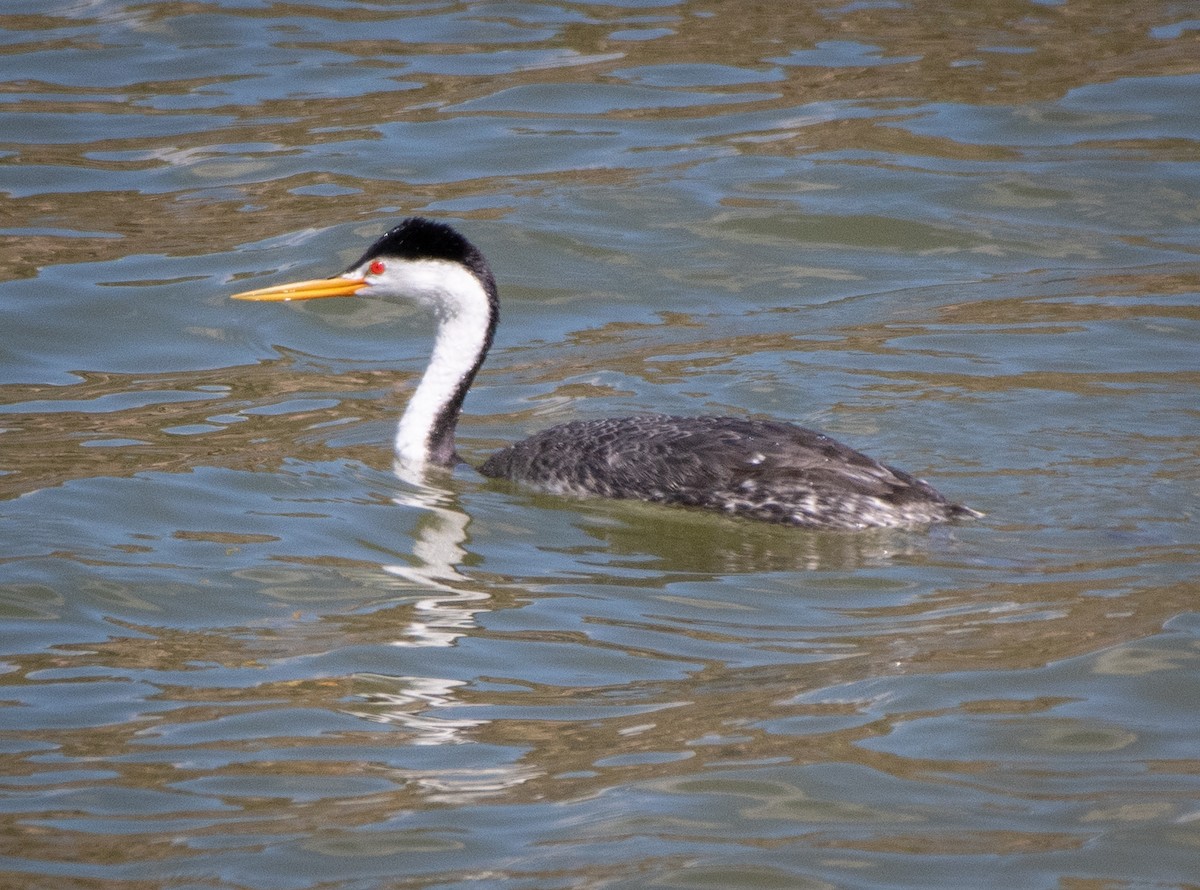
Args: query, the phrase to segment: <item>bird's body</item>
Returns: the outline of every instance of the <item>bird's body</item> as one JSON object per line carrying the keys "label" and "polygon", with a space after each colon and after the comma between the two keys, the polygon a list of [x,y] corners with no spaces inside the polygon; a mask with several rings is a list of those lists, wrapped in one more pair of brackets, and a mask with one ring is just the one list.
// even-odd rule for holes
{"label": "bird's body", "polygon": [[[924,481],[878,462],[820,433],[780,421],[732,417],[642,415],[567,423],[547,429],[491,456],[480,468],[482,475],[507,479],[556,494],[630,499],[718,510],[727,514],[802,527],[849,529],[914,526],[982,515],[948,501]],[[451,467],[460,462],[453,443],[462,401],[491,344],[498,317],[496,282],[482,254],[453,228],[436,222],[412,217],[389,231],[340,277],[267,288],[235,295],[241,299],[280,300],[352,295],[398,297],[429,307],[439,322],[431,360],[398,425],[396,440],[397,465],[406,476],[420,475],[430,466]]]}
{"label": "bird's body", "polygon": [[802,527],[855,528],[923,524],[969,515],[973,512],[949,503],[928,484],[901,471],[883,465],[821,433],[778,421],[718,416],[638,416],[574,422],[547,429],[491,456],[480,469],[483,475],[506,478],[557,494],[645,500],[663,504],[714,509],[732,515]]}

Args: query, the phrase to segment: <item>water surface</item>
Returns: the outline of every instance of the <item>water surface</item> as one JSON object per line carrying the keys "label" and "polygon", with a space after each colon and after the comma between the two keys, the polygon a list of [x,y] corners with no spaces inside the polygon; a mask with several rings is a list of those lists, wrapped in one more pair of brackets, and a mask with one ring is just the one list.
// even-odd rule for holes
{"label": "water surface", "polygon": [[[603,888],[1185,887],[1200,874],[1198,455],[1200,364],[1200,22],[1194,4],[864,2],[843,4],[213,2],[8,2],[0,20],[0,886],[72,888]],[[363,300],[277,306],[229,302],[235,290],[339,271],[394,220],[414,212],[454,222],[492,259],[505,307],[496,346],[467,402],[458,447],[475,463],[501,444],[558,421],[646,410],[770,415],[821,428],[989,514],[982,522],[917,532],[807,533],[681,511],[530,495],[461,471],[419,490],[391,473],[393,421],[424,362],[432,324],[417,311]]]}

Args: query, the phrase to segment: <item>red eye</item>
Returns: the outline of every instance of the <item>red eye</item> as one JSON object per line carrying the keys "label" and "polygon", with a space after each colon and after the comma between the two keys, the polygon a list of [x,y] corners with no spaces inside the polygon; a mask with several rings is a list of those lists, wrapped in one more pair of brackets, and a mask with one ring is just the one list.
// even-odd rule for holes
{"label": "red eye", "polygon": [[380,275],[385,271],[386,267],[385,263],[380,260],[373,260],[369,265],[368,270],[371,275]]}

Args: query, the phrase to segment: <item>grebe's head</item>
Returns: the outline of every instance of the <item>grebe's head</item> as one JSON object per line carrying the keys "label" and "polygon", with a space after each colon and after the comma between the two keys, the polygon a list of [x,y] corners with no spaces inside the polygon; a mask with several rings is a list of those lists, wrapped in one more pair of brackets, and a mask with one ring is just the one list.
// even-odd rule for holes
{"label": "grebe's head", "polygon": [[357,261],[339,275],[329,278],[295,282],[234,294],[233,299],[260,301],[283,301],[354,296],[410,301],[426,306],[443,319],[479,309],[481,301],[495,311],[496,287],[493,275],[482,253],[452,226],[417,216],[404,220],[380,236]]}

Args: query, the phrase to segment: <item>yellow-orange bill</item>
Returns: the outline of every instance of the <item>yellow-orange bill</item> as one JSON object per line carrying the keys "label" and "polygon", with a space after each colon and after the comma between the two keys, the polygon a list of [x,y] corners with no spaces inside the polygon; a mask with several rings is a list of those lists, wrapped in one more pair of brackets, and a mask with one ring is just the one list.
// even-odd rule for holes
{"label": "yellow-orange bill", "polygon": [[332,278],[296,282],[233,294],[232,299],[256,301],[279,301],[302,300],[318,298],[352,296],[367,285],[364,279],[336,277]]}

